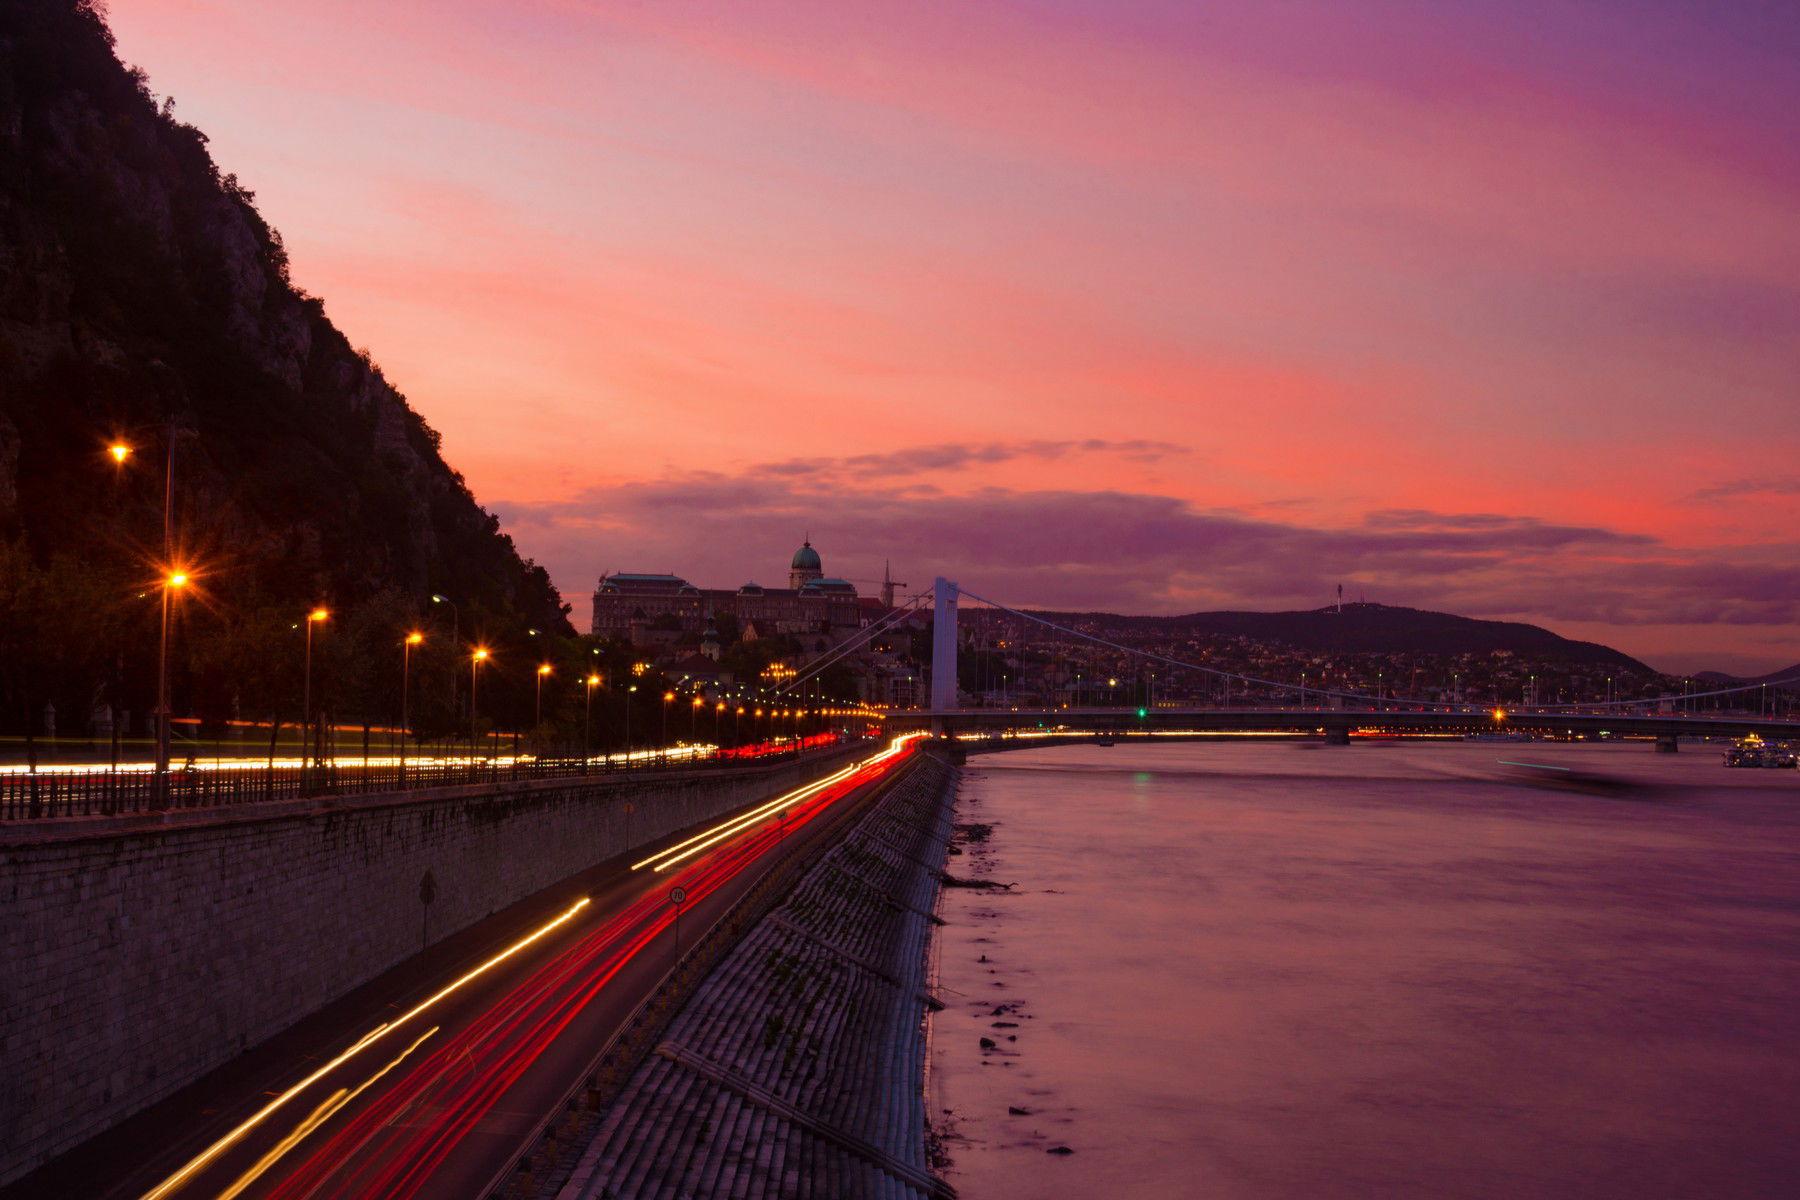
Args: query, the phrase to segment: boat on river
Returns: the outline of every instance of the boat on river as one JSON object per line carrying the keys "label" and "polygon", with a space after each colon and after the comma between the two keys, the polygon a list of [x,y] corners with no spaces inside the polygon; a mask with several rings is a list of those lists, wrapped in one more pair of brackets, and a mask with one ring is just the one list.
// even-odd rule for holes
{"label": "boat on river", "polygon": [[1795,769],[1798,762],[1793,749],[1785,744],[1768,742],[1753,732],[1734,742],[1726,749],[1723,759],[1724,766],[1732,768],[1764,768]]}

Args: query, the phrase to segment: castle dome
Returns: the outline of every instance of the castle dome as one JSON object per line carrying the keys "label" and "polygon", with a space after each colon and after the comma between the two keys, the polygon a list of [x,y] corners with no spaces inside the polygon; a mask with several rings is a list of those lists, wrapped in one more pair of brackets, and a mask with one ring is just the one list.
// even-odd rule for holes
{"label": "castle dome", "polygon": [[811,547],[809,539],[794,555],[790,567],[795,570],[821,571],[822,566],[819,554]]}

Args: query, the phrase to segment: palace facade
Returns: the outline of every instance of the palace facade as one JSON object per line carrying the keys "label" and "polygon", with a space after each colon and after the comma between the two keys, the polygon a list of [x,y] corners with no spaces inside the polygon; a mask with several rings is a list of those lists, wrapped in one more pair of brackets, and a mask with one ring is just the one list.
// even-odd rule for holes
{"label": "palace facade", "polygon": [[862,599],[849,581],[824,576],[820,557],[807,540],[792,557],[786,588],[767,588],[749,582],[736,589],[702,589],[676,575],[619,573],[602,576],[593,597],[592,634],[642,642],[642,632],[654,626],[668,627],[670,616],[683,632],[701,634],[716,616],[733,616],[741,634],[753,628],[758,634],[823,634],[860,627],[873,603]]}

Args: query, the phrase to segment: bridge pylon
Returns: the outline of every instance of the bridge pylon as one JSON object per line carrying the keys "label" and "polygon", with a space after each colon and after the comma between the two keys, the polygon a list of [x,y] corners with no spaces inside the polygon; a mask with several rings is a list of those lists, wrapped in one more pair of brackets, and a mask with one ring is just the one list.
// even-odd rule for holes
{"label": "bridge pylon", "polygon": [[934,735],[942,736],[945,732],[945,714],[956,708],[957,698],[957,661],[958,639],[956,604],[959,589],[956,583],[939,576],[934,582],[933,600],[934,614],[931,698]]}

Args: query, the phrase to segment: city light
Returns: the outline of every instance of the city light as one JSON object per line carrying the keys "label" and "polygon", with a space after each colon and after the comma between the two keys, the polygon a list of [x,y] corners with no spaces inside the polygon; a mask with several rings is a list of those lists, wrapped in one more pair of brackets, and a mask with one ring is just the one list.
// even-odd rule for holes
{"label": "city light", "polygon": [[116,463],[123,463],[131,452],[131,447],[122,443],[108,446],[108,452]]}
{"label": "city light", "polygon": [[422,633],[417,632],[413,632],[408,634],[405,640],[410,645],[417,645],[423,642],[424,638]]}
{"label": "city light", "polygon": [[321,607],[312,611],[308,617],[309,621],[318,622],[323,621],[328,619],[330,614],[325,608]]}

